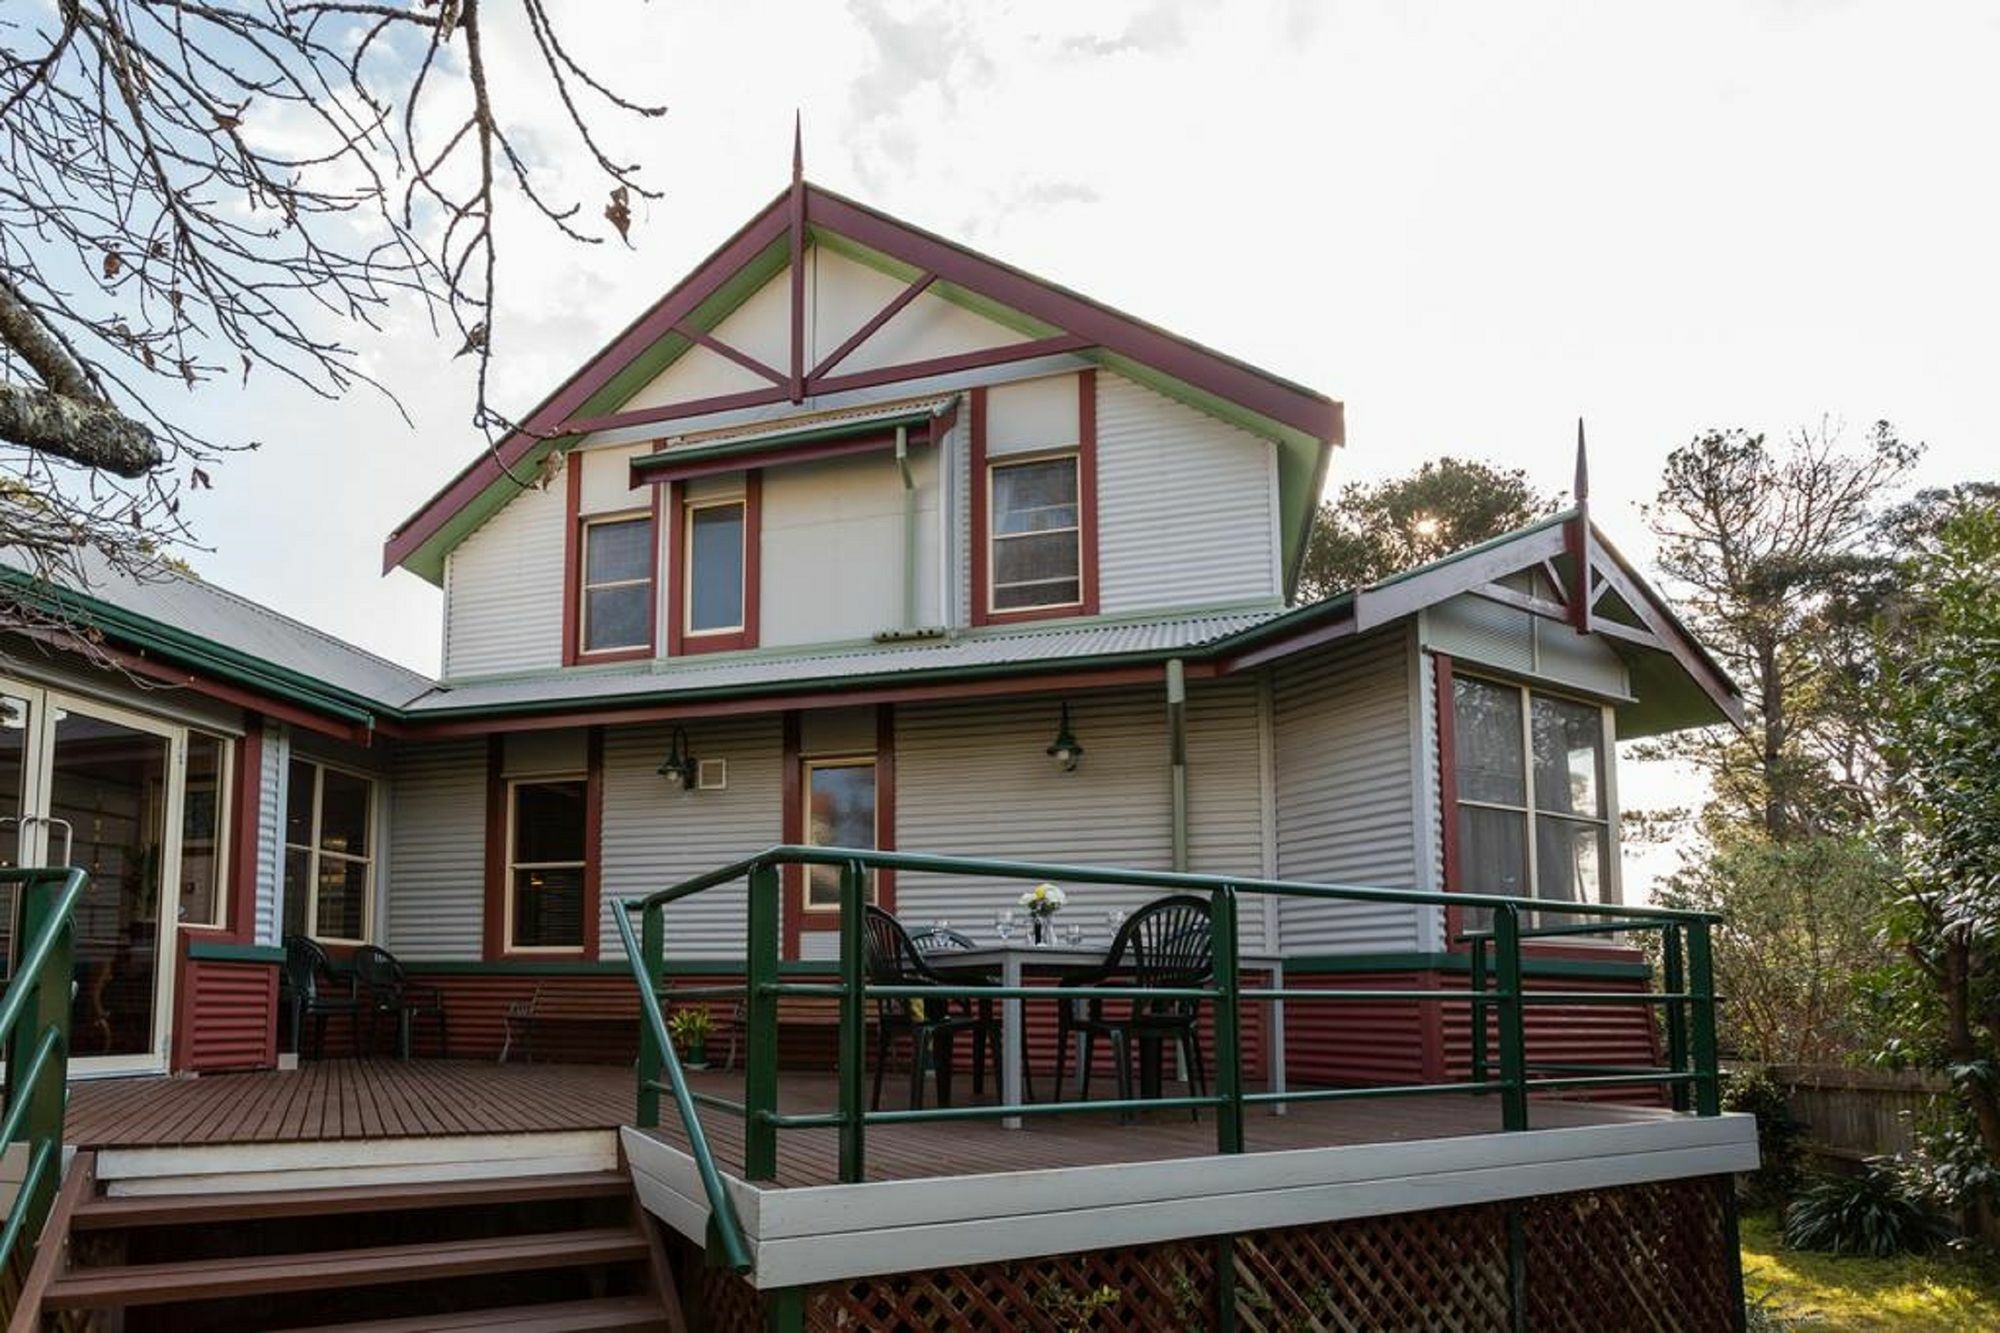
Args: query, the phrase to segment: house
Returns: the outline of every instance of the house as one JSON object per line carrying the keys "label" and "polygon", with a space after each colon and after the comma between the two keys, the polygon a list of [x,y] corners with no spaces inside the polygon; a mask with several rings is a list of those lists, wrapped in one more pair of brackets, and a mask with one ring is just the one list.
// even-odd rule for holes
{"label": "house", "polygon": [[[1681,1113],[1699,1079],[1677,1025],[1712,1002],[1664,1003],[1633,937],[1566,933],[1580,923],[1681,931],[1667,914],[1574,915],[1620,899],[1615,741],[1740,718],[1736,687],[1590,520],[1587,506],[1379,584],[1294,607],[1295,573],[1342,428],[1340,404],[799,179],[388,536],[384,560],[444,589],[442,676],[432,681],[195,579],[174,574],[60,590],[13,582],[102,636],[85,650],[59,631],[16,646],[0,689],[0,818],[20,821],[19,864],[83,866],[69,1062],[74,1075],[200,1073],[159,1099],[319,1076],[279,1051],[282,939],[304,934],[335,955],[376,944],[441,993],[450,1048],[420,1027],[417,1056],[496,1061],[515,1005],[625,1006],[631,1025],[565,1037],[564,1054],[630,1061],[638,1018],[620,905],[774,847],[875,849],[862,891],[902,919],[990,940],[1024,883],[979,868],[993,861],[1123,869],[1073,883],[1069,913],[1101,950],[1111,925],[1177,883],[1229,893],[1242,967],[1272,994],[1241,1005],[1236,1077],[1302,1096],[1262,1170],[1055,1160],[1048,1199],[1104,1184],[1107,1214],[1075,1232],[1041,1215],[957,1217],[943,1194],[868,1195],[927,1244],[857,1246],[858,1201],[811,1210],[740,1158],[723,1201],[696,1181],[700,1144],[627,1130],[622,1152],[648,1208],[697,1250],[721,1207],[806,1229],[758,1233],[759,1270],[746,1279],[674,1259],[700,1303],[780,1326],[904,1320],[917,1266],[1024,1300],[1021,1271],[1102,1267],[1168,1263],[1220,1311],[1237,1264],[1263,1264],[1259,1300],[1276,1301],[1278,1251],[1330,1274],[1329,1250],[1386,1245],[1443,1271],[1494,1244],[1499,1284],[1465,1305],[1506,1298],[1508,1274],[1553,1274],[1594,1217],[1626,1219],[1594,1243],[1615,1267],[1661,1217],[1693,1239],[1631,1300],[1729,1303],[1733,1206],[1715,1180],[1756,1157],[1743,1121]],[[1506,1062],[1509,1011],[1545,1081],[1619,1102],[1551,1101],[1534,1149],[1468,1119],[1447,1149],[1387,1117],[1330,1139],[1305,1090],[1430,1088],[1492,1077],[1469,985],[1486,985],[1488,912],[1451,905],[1454,893],[1522,899],[1519,963],[1522,988],[1556,1002],[1484,1005]],[[380,1148],[409,1092],[391,1066],[372,1131],[287,1133],[319,1156],[220,1158],[236,1129],[88,1139],[106,1194],[269,1189],[274,1171],[330,1172],[339,1189],[421,1187],[440,1158]],[[741,879],[680,900],[658,917],[666,973],[687,995],[737,982],[765,928],[784,976],[831,977],[841,956],[841,869],[788,857],[763,926]],[[1030,1074],[1046,1074],[1054,1036],[1038,1003],[1017,1004]],[[826,1028],[786,1038],[824,1078],[834,1039]],[[108,1126],[113,1093],[80,1084],[78,1123]],[[775,1010],[750,1002],[750,1061],[777,1035]],[[503,1175],[572,1150],[495,1148]],[[55,1298],[102,1287],[55,1274]],[[1160,1316],[1132,1295],[1129,1327]]]}

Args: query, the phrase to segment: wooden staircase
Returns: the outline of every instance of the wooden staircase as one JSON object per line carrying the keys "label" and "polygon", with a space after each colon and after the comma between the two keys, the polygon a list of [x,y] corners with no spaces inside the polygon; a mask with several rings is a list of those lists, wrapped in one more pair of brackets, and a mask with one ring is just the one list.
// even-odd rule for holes
{"label": "wooden staircase", "polygon": [[510,1333],[554,1333],[571,1330],[682,1329],[679,1299],[656,1232],[622,1171],[275,1191],[110,1197],[100,1192],[89,1153],[77,1156],[65,1181],[8,1333],[40,1328],[146,1330],[354,1329],[385,1330],[498,1328]]}

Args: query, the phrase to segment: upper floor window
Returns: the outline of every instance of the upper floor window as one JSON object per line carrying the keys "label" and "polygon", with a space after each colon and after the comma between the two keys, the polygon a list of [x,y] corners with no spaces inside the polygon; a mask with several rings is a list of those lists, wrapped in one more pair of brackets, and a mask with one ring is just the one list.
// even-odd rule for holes
{"label": "upper floor window", "polygon": [[518,780],[510,786],[506,920],[508,950],[582,951],[585,936],[587,845],[587,779],[577,778]]}
{"label": "upper floor window", "polygon": [[1082,538],[1078,456],[1070,455],[993,465],[990,470],[990,609],[995,612],[1053,609],[1077,606],[1082,602]]}
{"label": "upper floor window", "polygon": [[653,522],[649,514],[587,520],[583,529],[583,568],[579,640],[584,654],[633,649],[651,649],[653,638],[653,608],[655,603]]}
{"label": "upper floor window", "polygon": [[684,562],[685,598],[684,634],[693,635],[741,632],[745,626],[745,555],[746,503],[742,498],[710,502],[695,502],[688,505]]}
{"label": "upper floor window", "polygon": [[364,776],[296,757],[289,766],[285,825],[284,914],[286,934],[306,934],[323,941],[366,943],[371,913],[373,856],[372,831],[375,784]]}
{"label": "upper floor window", "polygon": [[1611,891],[1611,838],[1604,710],[1598,705],[1479,678],[1457,676],[1452,681],[1454,770],[1461,887],[1465,891],[1573,902],[1604,902]]}

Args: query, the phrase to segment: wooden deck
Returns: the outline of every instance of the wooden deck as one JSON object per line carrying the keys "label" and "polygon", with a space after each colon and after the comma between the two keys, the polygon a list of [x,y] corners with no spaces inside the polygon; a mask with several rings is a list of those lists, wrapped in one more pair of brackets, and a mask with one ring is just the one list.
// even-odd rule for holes
{"label": "wooden deck", "polygon": [[[83,1081],[72,1085],[66,1139],[83,1148],[292,1143],[612,1129],[631,1122],[635,1096],[632,1070],[622,1065],[509,1064],[463,1061],[334,1060],[308,1063],[296,1071]],[[1161,1111],[1122,1125],[1112,1113],[1029,1117],[1021,1130],[1005,1130],[992,1121],[875,1126],[867,1132],[868,1179],[896,1179],[1203,1156],[1215,1151],[1214,1116]],[[1500,1130],[1499,1099],[1437,1094],[1421,1098],[1293,1105],[1284,1117],[1253,1109],[1245,1129],[1251,1152],[1456,1137]],[[833,1130],[781,1130],[779,1185],[825,1184],[835,1181],[836,1141]],[[1610,1124],[1649,1114],[1599,1103],[1537,1101],[1532,1118],[1537,1127]],[[831,1110],[836,1085],[829,1075],[786,1073],[781,1081],[783,1111]],[[711,1110],[702,1114],[705,1131],[726,1170],[741,1170],[741,1119]],[[694,1074],[695,1086],[717,1095],[741,1098],[741,1073]],[[669,1110],[663,1140],[684,1147]]]}
{"label": "wooden deck", "polygon": [[[870,1126],[865,1137],[867,1181],[918,1179],[1210,1156],[1217,1151],[1214,1113],[1205,1109],[1198,1122],[1183,1110],[1142,1113],[1133,1123],[1120,1123],[1115,1113],[1079,1113],[1025,1118],[1022,1129],[1008,1130],[989,1120]],[[1282,1117],[1258,1107],[1246,1115],[1246,1150],[1260,1152],[1454,1138],[1502,1131],[1499,1098],[1439,1093],[1422,1097],[1294,1104]],[[778,1188],[837,1184],[837,1137],[833,1129],[779,1130]],[[1660,1118],[1657,1111],[1586,1102],[1536,1101],[1530,1120],[1537,1129],[1606,1125]],[[742,1172],[742,1121],[736,1116],[704,1109],[702,1125],[719,1165],[732,1175]],[[781,1112],[796,1113],[834,1109],[834,1080],[788,1075],[781,1080]],[[668,1109],[657,1138],[685,1152],[688,1143]],[[707,1090],[738,1099],[741,1082],[726,1087],[709,1075]]]}
{"label": "wooden deck", "polygon": [[501,1134],[614,1128],[630,1121],[636,1100],[633,1071],[616,1065],[500,1064],[464,1061],[331,1060],[305,1063],[299,1070],[210,1075],[194,1078],[143,1077],[80,1081],[72,1084],[65,1138],[84,1148],[242,1144]]}

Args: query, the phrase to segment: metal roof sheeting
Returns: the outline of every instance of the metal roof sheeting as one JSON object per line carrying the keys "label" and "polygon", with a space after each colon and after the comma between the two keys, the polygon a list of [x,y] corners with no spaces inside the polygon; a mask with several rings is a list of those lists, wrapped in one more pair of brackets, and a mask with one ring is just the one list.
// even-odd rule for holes
{"label": "metal roof sheeting", "polygon": [[972,631],[950,638],[809,653],[722,655],[672,659],[601,672],[570,671],[469,683],[437,690],[412,702],[412,714],[513,708],[549,703],[610,701],[632,696],[670,696],[907,674],[1153,655],[1205,645],[1273,619],[1280,612],[1271,609],[1013,631]]}

